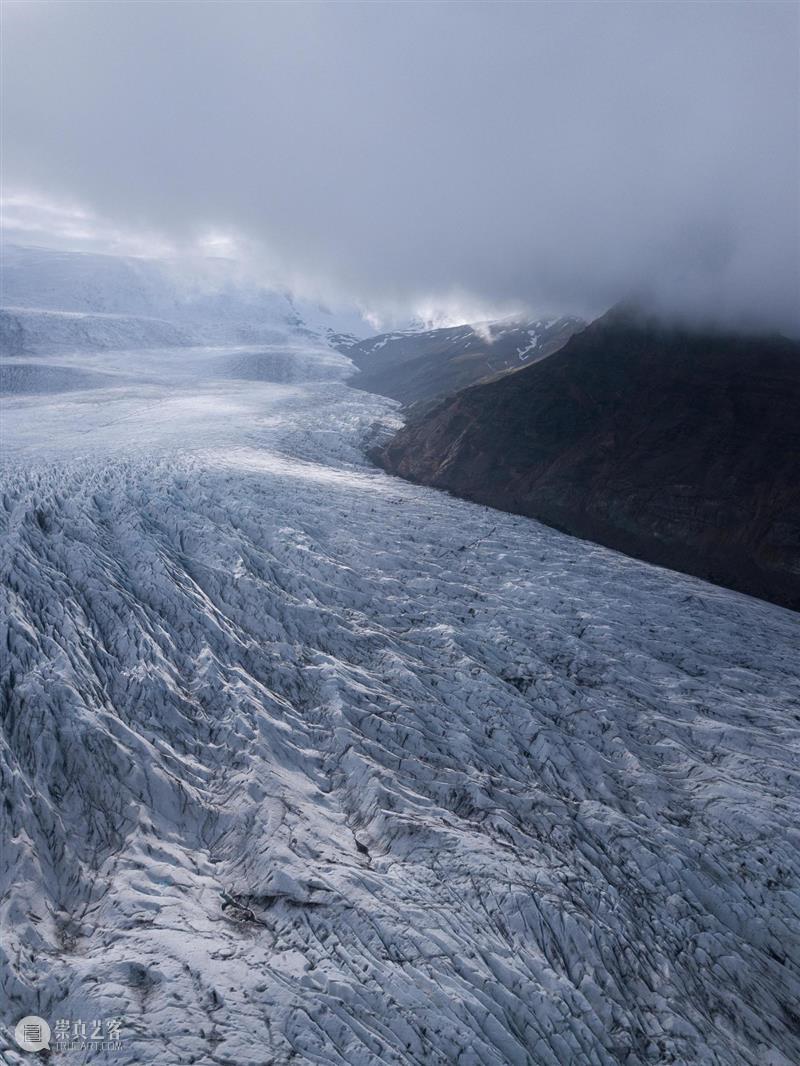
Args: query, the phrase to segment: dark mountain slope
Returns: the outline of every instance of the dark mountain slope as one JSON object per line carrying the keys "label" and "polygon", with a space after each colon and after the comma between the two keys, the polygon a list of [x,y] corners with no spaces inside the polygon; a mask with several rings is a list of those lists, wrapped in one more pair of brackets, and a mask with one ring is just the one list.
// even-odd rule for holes
{"label": "dark mountain slope", "polygon": [[557,351],[585,323],[573,318],[555,318],[526,322],[495,322],[478,331],[469,325],[418,332],[406,332],[383,334],[341,349],[354,361],[360,372],[350,381],[354,387],[392,397],[418,412],[428,409],[441,398],[484,379],[524,367]]}
{"label": "dark mountain slope", "polygon": [[690,333],[613,311],[576,336],[556,354],[514,376],[464,390],[405,427],[377,456],[388,471],[498,508],[534,517],[558,528],[651,561],[795,608],[800,609],[800,344],[783,338]]}

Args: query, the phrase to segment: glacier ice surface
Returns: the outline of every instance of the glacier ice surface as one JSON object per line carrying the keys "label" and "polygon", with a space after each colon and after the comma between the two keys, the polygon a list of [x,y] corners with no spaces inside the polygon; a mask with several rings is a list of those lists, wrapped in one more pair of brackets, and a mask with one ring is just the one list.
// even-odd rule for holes
{"label": "glacier ice surface", "polygon": [[798,617],[784,610],[575,540],[526,519],[499,513],[390,478],[365,460],[364,447],[396,422],[393,403],[344,386],[350,362],[307,337],[269,345],[62,354],[15,375],[2,410],[2,852],[0,858],[0,1058],[11,1064],[27,1062],[6,1028],[29,1012],[49,1019],[123,1017],[122,1050],[82,1058],[127,1063],[545,1066],[665,1063],[787,1066],[800,1060],[798,757]]}

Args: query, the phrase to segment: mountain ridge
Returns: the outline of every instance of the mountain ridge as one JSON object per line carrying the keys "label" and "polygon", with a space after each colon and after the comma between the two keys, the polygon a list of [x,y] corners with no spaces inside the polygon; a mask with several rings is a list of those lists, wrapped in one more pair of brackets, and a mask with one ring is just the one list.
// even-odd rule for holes
{"label": "mountain ridge", "polygon": [[350,383],[353,387],[391,397],[416,413],[427,410],[442,398],[474,383],[518,370],[557,351],[577,331],[586,326],[582,320],[566,316],[525,320],[503,320],[478,324],[465,324],[428,330],[405,330],[376,335],[342,349],[358,368]]}

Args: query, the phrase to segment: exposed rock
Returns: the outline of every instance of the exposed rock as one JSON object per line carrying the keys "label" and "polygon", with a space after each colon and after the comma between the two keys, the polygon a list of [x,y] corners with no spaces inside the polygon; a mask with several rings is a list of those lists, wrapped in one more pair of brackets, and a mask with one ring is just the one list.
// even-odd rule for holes
{"label": "exposed rock", "polygon": [[339,346],[360,370],[351,382],[354,387],[394,398],[419,413],[431,408],[436,401],[465,387],[528,366],[558,350],[585,324],[576,318],[552,318],[532,321],[500,321],[477,326],[465,325],[422,332],[410,331],[383,334],[345,347]]}

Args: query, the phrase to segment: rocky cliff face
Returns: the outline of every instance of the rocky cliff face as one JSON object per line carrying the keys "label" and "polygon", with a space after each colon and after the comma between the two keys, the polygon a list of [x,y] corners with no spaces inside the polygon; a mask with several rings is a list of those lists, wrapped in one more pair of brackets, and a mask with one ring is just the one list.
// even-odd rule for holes
{"label": "rocky cliff face", "polygon": [[513,377],[466,389],[408,425],[380,452],[379,461],[390,472],[505,510],[534,517],[563,530],[648,560],[798,609],[800,597],[800,344],[783,338],[690,333],[614,311],[574,337],[559,352]]}

